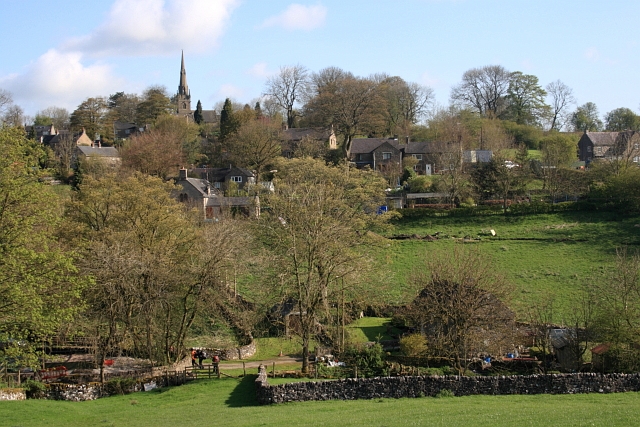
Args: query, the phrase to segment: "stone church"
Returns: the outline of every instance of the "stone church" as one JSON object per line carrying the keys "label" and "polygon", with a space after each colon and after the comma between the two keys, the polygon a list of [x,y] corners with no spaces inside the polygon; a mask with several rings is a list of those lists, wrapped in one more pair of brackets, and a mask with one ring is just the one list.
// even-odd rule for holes
{"label": "stone church", "polygon": [[[178,89],[176,96],[176,103],[177,107],[175,113],[177,116],[187,117],[194,122],[194,115],[195,111],[191,105],[191,95],[188,87],[187,80],[184,57],[184,53],[182,53],[181,63],[180,78]],[[219,119],[215,110],[202,110],[202,114],[204,123],[218,123]]]}

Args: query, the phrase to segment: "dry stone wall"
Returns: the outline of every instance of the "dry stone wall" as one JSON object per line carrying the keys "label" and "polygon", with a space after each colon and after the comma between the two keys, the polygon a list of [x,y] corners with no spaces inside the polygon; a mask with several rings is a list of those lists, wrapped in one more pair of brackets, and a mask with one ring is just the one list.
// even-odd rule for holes
{"label": "dry stone wall", "polygon": [[330,400],[345,400],[436,396],[440,391],[449,390],[456,396],[475,395],[549,394],[604,393],[640,391],[640,374],[610,374],[604,375],[591,373],[518,376],[473,377],[449,376],[382,377],[378,378],[290,383],[278,385],[269,385],[265,368],[261,367],[256,383],[257,398],[260,404],[269,404],[299,401]]}
{"label": "dry stone wall", "polygon": [[0,401],[26,400],[26,394],[25,390],[21,389],[0,389]]}

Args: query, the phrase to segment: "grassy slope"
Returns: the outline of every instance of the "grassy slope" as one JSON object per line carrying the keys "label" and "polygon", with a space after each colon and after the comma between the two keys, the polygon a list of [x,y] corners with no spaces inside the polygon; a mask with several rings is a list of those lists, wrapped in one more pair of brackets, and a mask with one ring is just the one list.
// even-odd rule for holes
{"label": "grassy slope", "polygon": [[263,407],[256,405],[252,375],[240,381],[233,379],[205,380],[160,392],[156,391],[102,399],[91,402],[66,402],[44,401],[0,402],[0,424],[4,426],[136,426],[174,427],[187,425],[210,426],[272,426],[295,425],[324,426],[409,426],[413,425],[448,426],[497,426],[506,425],[533,426],[573,426],[596,425],[619,426],[637,425],[636,415],[640,407],[640,393],[630,393],[605,395],[537,396],[479,396],[437,399],[431,398],[390,400],[305,402]]}
{"label": "grassy slope", "polygon": [[634,225],[640,223],[640,217],[621,217],[608,213],[560,213],[556,214],[516,217],[504,217],[500,215],[471,218],[429,218],[421,220],[404,220],[397,224],[394,234],[407,234],[432,235],[438,232],[449,237],[433,242],[415,240],[393,241],[388,248],[381,249],[375,256],[379,263],[389,268],[391,273],[382,286],[384,302],[396,304],[410,301],[416,292],[408,280],[414,268],[419,268],[424,258],[434,251],[441,250],[448,251],[465,236],[476,237],[484,231],[494,229],[497,233],[496,237],[482,236],[480,241],[473,244],[492,257],[500,270],[509,278],[515,289],[512,305],[521,317],[525,317],[528,306],[552,296],[555,301],[556,321],[562,321],[570,312],[570,299],[578,294],[581,286],[604,268],[613,266],[615,258],[615,248],[624,245],[634,246],[640,244],[640,228]]}

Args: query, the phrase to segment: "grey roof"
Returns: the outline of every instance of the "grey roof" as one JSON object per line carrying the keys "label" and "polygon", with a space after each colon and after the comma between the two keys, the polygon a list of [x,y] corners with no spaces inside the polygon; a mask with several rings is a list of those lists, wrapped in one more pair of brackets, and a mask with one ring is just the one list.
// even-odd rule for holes
{"label": "grey roof", "polygon": [[118,152],[115,147],[98,147],[82,146],[78,146],[77,149],[83,154],[87,157],[120,157]]}
{"label": "grey roof", "polygon": [[204,122],[207,123],[217,123],[219,119],[216,110],[202,110],[202,114]]}
{"label": "grey roof", "polygon": [[613,146],[619,133],[620,132],[588,132],[583,135],[591,141],[593,145],[604,146]]}
{"label": "grey roof", "polygon": [[370,153],[384,143],[388,142],[395,147],[398,148],[398,140],[391,138],[360,138],[352,140],[350,150],[350,154],[363,154]]}
{"label": "grey roof", "polygon": [[314,139],[323,140],[328,140],[332,133],[332,130],[329,128],[291,128],[283,131],[283,140],[296,141],[300,141],[306,136]]}
{"label": "grey roof", "polygon": [[190,172],[196,175],[198,175],[210,182],[225,182],[231,176],[239,176],[254,177],[253,172],[247,169],[234,167],[229,168],[193,168]]}
{"label": "grey roof", "polygon": [[191,178],[186,178],[186,180],[181,180],[178,182],[184,186],[185,181],[189,184],[200,193],[204,196],[208,196],[211,190],[209,182],[203,179]]}

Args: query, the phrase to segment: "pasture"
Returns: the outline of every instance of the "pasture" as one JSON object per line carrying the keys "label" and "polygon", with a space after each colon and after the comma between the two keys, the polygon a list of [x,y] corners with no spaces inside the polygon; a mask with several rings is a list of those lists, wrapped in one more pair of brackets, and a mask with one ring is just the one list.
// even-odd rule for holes
{"label": "pasture", "polygon": [[[410,277],[415,269],[424,268],[424,260],[437,251],[450,251],[456,243],[472,245],[492,259],[497,269],[505,275],[513,287],[512,301],[508,303],[522,320],[526,318],[530,306],[550,300],[554,301],[554,321],[561,322],[570,314],[572,301],[578,296],[583,286],[596,278],[601,278],[604,273],[615,265],[616,247],[627,246],[634,250],[640,243],[640,216],[623,216],[609,212],[562,212],[562,213],[516,216],[493,215],[472,217],[428,217],[417,219],[402,219],[395,224],[395,229],[388,233],[387,238],[396,235],[437,235],[438,239],[434,241],[412,239],[406,240],[389,240],[372,252],[377,264],[376,277],[380,291],[380,302],[390,304],[403,304],[411,301],[418,291],[411,283]],[[491,229],[496,231],[496,237],[489,234]]]}
{"label": "pasture", "polygon": [[0,426],[44,427],[103,426],[109,427],[144,426],[164,427],[189,426],[329,426],[500,426],[510,425],[529,426],[580,426],[593,425],[624,426],[637,425],[637,413],[640,409],[640,394],[634,393],[578,395],[480,396],[440,398],[390,399],[293,403],[274,406],[257,406],[253,383],[255,376],[249,375],[242,379],[199,380],[183,386],[107,398],[85,402],[70,402],[33,400],[0,403]]}

